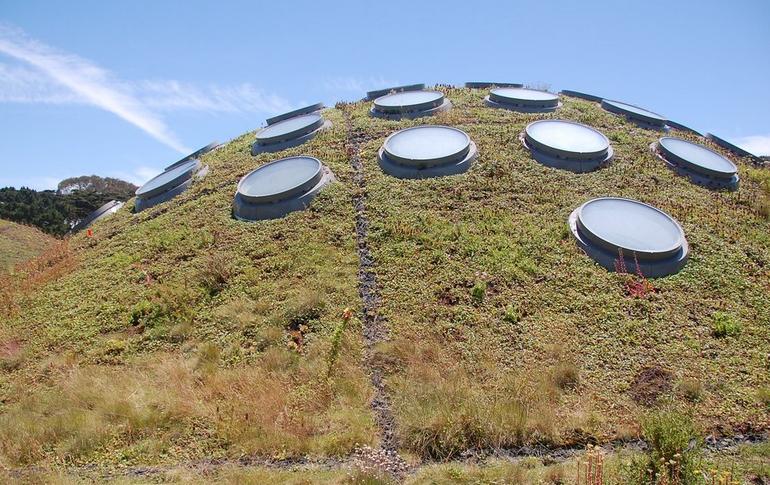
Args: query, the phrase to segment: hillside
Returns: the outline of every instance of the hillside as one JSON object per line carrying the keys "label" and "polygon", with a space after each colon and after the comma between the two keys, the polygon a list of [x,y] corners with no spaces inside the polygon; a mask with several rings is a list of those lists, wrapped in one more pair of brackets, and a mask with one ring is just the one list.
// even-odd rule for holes
{"label": "hillside", "polygon": [[8,272],[17,264],[33,258],[52,244],[54,240],[51,236],[47,235],[36,229],[31,227],[18,224],[0,219],[0,272]]}
{"label": "hillside", "polygon": [[[342,104],[323,113],[335,125],[306,144],[275,154],[250,155],[251,132],[202,157],[210,174],[171,201],[133,215],[130,202],[114,216],[94,225],[92,239],[80,233],[70,239],[69,250],[42,264],[37,283],[15,293],[0,333],[0,465],[17,470],[65,467],[65,473],[89,475],[88,462],[109,473],[122,467],[155,467],[160,474],[180,468],[194,476],[202,463],[232,466],[251,465],[254,484],[292,473],[275,467],[315,466],[316,480],[340,484],[347,476],[336,468],[364,445],[394,451],[412,467],[488,453],[520,453],[523,446],[549,450],[634,439],[649,412],[672,408],[693,417],[700,435],[747,435],[767,430],[770,402],[770,175],[733,156],[742,178],[738,192],[714,192],[695,185],[666,168],[648,147],[661,135],[635,126],[587,101],[562,96],[563,107],[551,114],[522,114],[483,106],[485,90],[441,88],[455,105],[450,111],[418,120],[388,121],[368,116],[369,102]],[[589,199],[606,195],[629,197],[657,206],[680,221],[691,247],[691,259],[680,273],[651,281],[653,289],[640,296],[629,291],[637,277],[608,272],[582,253],[570,235],[566,220],[572,210]],[[277,220],[247,223],[232,219],[231,204],[239,178],[266,161],[297,154],[316,156],[331,168],[338,181],[324,189],[308,209]],[[444,124],[464,129],[478,145],[479,158],[467,174],[427,180],[401,180],[383,174],[376,161],[377,150],[392,131],[417,124]],[[542,118],[564,118],[591,125],[609,136],[616,153],[611,165],[581,175],[548,168],[534,161],[518,139],[527,123]],[[470,481],[506,476],[513,464],[505,462],[480,471],[472,464],[456,470]],[[409,481],[451,479],[453,464],[413,468]],[[346,325],[342,315],[347,306],[355,313]]]}

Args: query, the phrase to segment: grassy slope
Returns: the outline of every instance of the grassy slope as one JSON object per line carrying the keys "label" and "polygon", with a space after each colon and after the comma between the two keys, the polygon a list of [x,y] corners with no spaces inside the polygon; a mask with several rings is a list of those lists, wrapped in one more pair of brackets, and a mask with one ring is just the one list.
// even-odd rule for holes
{"label": "grassy slope", "polygon": [[9,271],[17,264],[27,260],[37,255],[53,242],[53,238],[35,228],[18,224],[4,220],[0,220],[0,272],[5,272]]}
{"label": "grassy slope", "polygon": [[[767,409],[756,397],[757,388],[768,385],[767,357],[770,346],[770,223],[751,206],[762,195],[757,183],[745,177],[738,193],[717,193],[698,187],[675,175],[650,153],[649,145],[660,135],[637,127],[587,101],[565,98],[563,108],[551,115],[529,115],[482,107],[482,91],[450,90],[453,111],[415,122],[394,122],[369,119],[364,104],[355,111],[357,126],[373,136],[364,151],[369,189],[370,240],[384,296],[384,311],[394,330],[394,343],[383,347],[384,360],[393,363],[392,389],[404,447],[421,455],[448,456],[471,446],[504,446],[532,440],[567,442],[587,434],[603,438],[626,434],[642,409],[629,396],[629,387],[642,367],[658,365],[672,372],[675,382],[693,378],[703,383],[702,399],[692,407],[705,426],[729,428],[740,423],[766,423]],[[680,220],[692,248],[691,260],[679,275],[653,281],[657,291],[644,300],[626,297],[623,277],[606,271],[581,253],[568,233],[566,220],[571,210],[592,197],[623,196],[649,202]],[[383,137],[397,128],[418,123],[446,124],[464,129],[478,145],[480,158],[466,176],[418,181],[397,180],[381,173],[374,159]],[[617,156],[609,167],[585,175],[546,168],[533,161],[517,138],[529,121],[550,117],[572,119],[601,129],[611,140]],[[742,327],[740,335],[716,340],[711,334],[714,313],[722,312]],[[580,382],[575,391],[560,392],[552,381],[572,366],[579,370]],[[472,297],[473,286],[488,287],[481,303]]]}
{"label": "grassy slope", "polygon": [[[361,149],[368,183],[369,239],[394,340],[380,348],[380,361],[390,370],[388,384],[404,450],[419,456],[451,456],[468,447],[495,447],[538,441],[569,443],[590,436],[604,439],[632,432],[641,409],[629,396],[629,386],[642,367],[655,364],[672,371],[675,383],[694,378],[704,385],[700,402],[688,403],[673,389],[668,397],[695,411],[704,426],[712,428],[765,422],[768,413],[755,396],[757,388],[768,385],[770,223],[753,208],[761,188],[746,176],[738,193],[715,193],[693,185],[666,169],[648,150],[657,134],[637,128],[585,101],[568,98],[555,115],[525,115],[482,107],[483,90],[450,90],[454,110],[430,119],[396,122],[369,118],[367,102],[352,106],[353,125],[371,138]],[[305,153],[319,157],[333,169],[340,181],[324,191],[309,210],[275,221],[252,224],[233,221],[229,208],[238,178],[276,155],[250,156],[248,134],[203,158],[212,168],[207,178],[173,201],[133,216],[127,209],[95,226],[93,240],[78,234],[72,241],[77,270],[21,298],[18,313],[0,328],[0,344],[12,342],[16,355],[0,360],[0,463],[8,465],[61,462],[168,463],[245,453],[277,457],[346,455],[358,444],[376,443],[376,430],[367,404],[372,392],[361,363],[360,326],[355,321],[345,333],[342,351],[329,381],[325,378],[331,336],[346,305],[358,309],[351,170],[343,147],[345,134],[342,111],[326,111],[336,128],[282,155]],[[665,209],[682,223],[692,248],[691,260],[680,274],[653,282],[658,291],[642,300],[625,295],[626,277],[604,271],[578,250],[565,227],[569,212],[587,199],[605,194],[633,197]],[[478,145],[481,156],[467,175],[422,181],[400,181],[380,173],[375,152],[392,130],[420,123],[445,123],[465,129]],[[617,155],[610,167],[582,176],[546,168],[533,161],[517,139],[528,121],[551,116],[572,119],[598,127],[611,138]],[[741,333],[719,340],[710,335],[715,311],[740,324]],[[579,372],[578,387],[557,386],[557,377]],[[303,321],[300,350],[291,323]]]}
{"label": "grassy slope", "polygon": [[[237,179],[272,156],[252,157],[249,153],[251,136],[246,135],[202,159],[212,167],[208,178],[171,202],[134,215],[127,209],[94,226],[94,239],[77,236],[72,240],[79,266],[75,271],[29,296],[0,336],[0,340],[20,342],[25,358],[10,371],[0,372],[0,455],[3,462],[15,464],[53,460],[146,463],[256,453],[275,457],[347,454],[358,443],[373,443],[375,435],[367,404],[370,393],[368,380],[360,367],[360,340],[357,322],[345,333],[341,352],[330,381],[326,379],[326,362],[331,334],[346,306],[357,307],[357,261],[348,183],[338,183],[326,189],[310,209],[277,221],[254,224],[237,222],[229,214]],[[293,153],[307,153],[323,159],[343,181],[349,178],[349,165],[343,153],[344,130],[334,129]],[[300,337],[291,333],[290,322],[302,323],[301,351],[291,348]],[[342,125],[339,113],[328,114],[337,125]]]}

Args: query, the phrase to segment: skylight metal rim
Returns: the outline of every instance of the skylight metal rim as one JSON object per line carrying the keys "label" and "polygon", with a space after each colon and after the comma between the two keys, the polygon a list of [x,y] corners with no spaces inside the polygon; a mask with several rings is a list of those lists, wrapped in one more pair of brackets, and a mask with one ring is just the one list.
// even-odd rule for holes
{"label": "skylight metal rim", "polygon": [[525,91],[549,94],[553,99],[539,100],[535,100],[523,98],[516,98],[502,95],[494,92],[501,89],[508,89],[504,87],[500,87],[491,89],[488,96],[490,101],[501,104],[527,108],[556,108],[559,104],[559,95],[545,91],[523,88],[512,88]]}
{"label": "skylight metal rim", "polygon": [[[535,149],[545,154],[552,155],[568,160],[582,161],[587,160],[596,160],[606,157],[611,147],[610,140],[600,131],[590,126],[580,123],[568,120],[556,119],[551,119],[547,120],[538,120],[527,124],[524,131],[526,139],[531,146],[530,149]],[[541,123],[553,123],[555,122],[566,123],[585,128],[601,136],[607,146],[601,150],[590,152],[579,152],[563,150],[554,148],[539,141],[529,134],[529,130],[531,126]]]}
{"label": "skylight metal rim", "polygon": [[[670,162],[681,166],[693,172],[697,173],[718,179],[724,179],[728,180],[733,178],[738,172],[738,167],[733,162],[716,151],[709,148],[703,145],[679,138],[670,137],[662,137],[658,140],[657,145],[661,153],[666,160]],[[728,162],[733,167],[733,171],[727,172],[713,169],[696,164],[674,153],[664,145],[664,140],[675,140],[691,144],[708,151],[714,154]]]}
{"label": "skylight metal rim", "polygon": [[433,100],[415,104],[393,106],[389,107],[378,104],[379,101],[386,97],[401,94],[406,91],[390,93],[375,99],[373,102],[373,108],[379,112],[388,115],[403,115],[415,112],[422,112],[437,108],[443,105],[446,97],[445,94],[440,91],[434,90],[415,90],[407,92],[425,92],[439,94],[439,98]]}
{"label": "skylight metal rim", "polygon": [[[464,131],[454,127],[443,125],[435,125],[425,124],[401,129],[391,134],[386,138],[381,147],[390,160],[406,167],[413,167],[422,168],[430,166],[443,165],[461,160],[466,156],[470,149],[470,145],[472,141],[469,135]],[[438,128],[445,129],[460,133],[464,136],[466,142],[463,148],[452,154],[433,159],[416,159],[408,158],[393,154],[387,147],[389,142],[398,135],[411,130],[418,130],[428,128]]]}
{"label": "skylight metal rim", "polygon": [[[249,172],[241,178],[237,186],[236,191],[244,200],[254,204],[261,204],[278,202],[296,197],[307,192],[315,186],[323,177],[324,165],[319,159],[311,156],[303,155],[286,157],[266,163]],[[266,167],[288,160],[297,158],[312,159],[319,165],[311,177],[304,182],[298,185],[277,193],[257,196],[248,194],[242,191],[242,186],[251,175]]]}
{"label": "skylight metal rim", "polygon": [[[137,198],[149,199],[157,196],[165,192],[172,190],[182,183],[192,178],[197,170],[201,168],[202,165],[199,159],[193,159],[185,162],[191,164],[189,168],[181,173],[176,177],[163,184],[152,189],[143,191],[142,189],[156,179],[169,172],[167,171],[162,172],[149,180],[136,190],[135,194]],[[184,165],[179,165],[173,169],[176,169]]]}
{"label": "skylight metal rim", "polygon": [[388,94],[409,91],[414,91],[425,90],[426,86],[424,83],[417,83],[411,84],[398,86],[376,90],[366,92],[366,100],[371,101]]}
{"label": "skylight metal rim", "polygon": [[307,114],[315,113],[322,110],[324,108],[324,104],[321,102],[311,105],[300,108],[266,119],[267,126],[270,126],[279,122],[282,121]]}
{"label": "skylight metal rim", "polygon": [[[683,230],[680,224],[671,216],[665,212],[649,204],[644,203],[637,200],[619,197],[598,197],[590,200],[584,203],[576,209],[577,213],[577,225],[581,232],[592,243],[612,253],[618,254],[620,249],[624,254],[635,255],[639,260],[652,261],[664,260],[676,254],[686,242],[686,238]],[[584,208],[590,204],[603,200],[617,200],[628,201],[637,204],[643,205],[662,215],[670,221],[678,230],[678,241],[670,247],[656,251],[643,250],[621,246],[606,240],[589,229],[582,220],[582,213]]]}
{"label": "skylight metal rim", "polygon": [[[266,127],[257,132],[255,136],[256,143],[262,146],[274,145],[294,140],[308,134],[316,131],[324,125],[325,119],[320,114],[314,113],[308,114],[286,119]],[[283,123],[301,117],[318,117],[313,123],[303,126],[292,131],[281,134],[268,137],[260,137],[260,134]]]}
{"label": "skylight metal rim", "polygon": [[470,170],[473,163],[478,157],[478,148],[472,140],[468,151],[462,159],[441,165],[433,165],[424,167],[406,166],[395,162],[389,159],[383,147],[380,148],[377,159],[381,169],[385,173],[398,179],[417,180],[449,176],[460,175]]}
{"label": "skylight metal rim", "polygon": [[750,158],[760,163],[764,163],[764,160],[760,157],[750,152],[712,133],[707,133],[706,138],[722,148],[727,150],[739,156],[746,157]]}
{"label": "skylight metal rim", "polygon": [[[656,127],[665,128],[667,121],[666,117],[650,110],[639,106],[617,100],[603,99],[601,102],[601,106],[606,110],[615,114],[624,116],[632,120],[641,121]],[[655,116],[649,116],[639,113],[629,111],[618,105],[616,103],[633,107],[645,111]]]}
{"label": "skylight metal rim", "polygon": [[507,88],[522,88],[525,86],[521,83],[506,83],[484,82],[465,82],[464,87],[472,89],[487,89],[496,87]]}
{"label": "skylight metal rim", "polygon": [[512,104],[502,103],[498,103],[489,99],[489,96],[485,96],[484,101],[486,106],[497,109],[502,109],[522,113],[536,114],[541,113],[550,113],[555,111],[564,105],[559,101],[556,106],[548,107],[520,106]]}
{"label": "skylight metal rim", "polygon": [[233,200],[232,215],[236,220],[250,223],[271,220],[280,219],[294,212],[305,210],[310,207],[311,203],[326,186],[334,182],[336,178],[329,168],[322,164],[322,175],[317,184],[302,193],[292,197],[274,201],[255,203],[245,199],[237,190]]}
{"label": "skylight metal rim", "polygon": [[164,171],[169,171],[188,161],[199,157],[208,153],[221,145],[218,141],[214,141],[190,154],[165,168]]}
{"label": "skylight metal rim", "polygon": [[[679,272],[688,262],[690,251],[689,244],[685,238],[684,243],[679,251],[669,258],[660,260],[646,260],[634,259],[632,254],[623,254],[623,262],[627,272],[635,273],[640,270],[644,276],[650,278],[665,277]],[[574,209],[568,218],[568,226],[580,249],[595,262],[609,271],[616,272],[620,269],[618,266],[619,254],[610,252],[601,247],[597,247],[582,234],[577,226],[577,217],[578,209]]]}
{"label": "skylight metal rim", "polygon": [[116,211],[120,209],[124,204],[122,201],[115,200],[111,200],[98,208],[91,213],[85,218],[73,227],[71,231],[73,232],[77,232],[88,227],[98,220],[112,209],[117,207]]}
{"label": "skylight metal rim", "polygon": [[560,94],[567,96],[578,98],[594,102],[600,103],[604,98],[598,96],[583,92],[566,89],[560,91]]}

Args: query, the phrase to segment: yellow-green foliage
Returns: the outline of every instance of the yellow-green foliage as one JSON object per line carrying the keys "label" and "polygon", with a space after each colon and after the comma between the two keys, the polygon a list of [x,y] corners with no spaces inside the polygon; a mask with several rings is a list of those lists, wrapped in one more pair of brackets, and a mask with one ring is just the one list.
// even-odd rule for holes
{"label": "yellow-green foliage", "polygon": [[17,264],[27,260],[37,255],[53,242],[55,239],[33,227],[18,224],[8,221],[0,220],[0,274],[10,271]]}
{"label": "yellow-green foliage", "polygon": [[[736,159],[742,178],[739,192],[715,192],[695,185],[666,168],[648,149],[658,136],[581,99],[563,98],[563,107],[551,114],[524,114],[484,107],[484,90],[444,89],[455,106],[450,112],[418,120],[391,121],[370,118],[366,102],[324,111],[335,126],[308,143],[277,154],[250,155],[250,133],[203,157],[210,174],[173,200],[133,215],[130,202],[112,218],[95,223],[93,237],[73,236],[64,264],[40,265],[26,291],[3,293],[0,312],[0,465],[94,462],[104,465],[162,463],[250,454],[279,457],[347,455],[359,444],[377,445],[378,435],[369,404],[373,393],[362,357],[361,322],[338,326],[344,308],[360,309],[353,195],[359,193],[348,158],[344,108],[360,140],[371,251],[382,296],[380,312],[390,326],[391,340],[376,347],[374,359],[384,370],[402,450],[421,458],[457,456],[467,449],[538,443],[568,444],[591,437],[604,441],[634,427],[641,410],[629,391],[640,369],[658,365],[680,381],[701,380],[697,400],[672,391],[704,429],[766,423],[769,410],[757,390],[769,387],[766,356],[770,353],[770,229],[767,172]],[[601,269],[576,246],[565,223],[570,212],[589,198],[612,195],[634,198],[663,209],[681,222],[691,247],[691,259],[679,274],[651,281],[655,289],[639,299],[626,296],[627,278]],[[243,223],[231,218],[232,199],[239,177],[271,159],[298,154],[317,156],[334,171],[337,181],[323,190],[308,209],[274,221]],[[377,150],[392,131],[421,123],[453,125],[467,131],[479,148],[479,158],[467,174],[437,179],[403,181],[383,174],[376,161]],[[518,139],[527,122],[546,118],[565,118],[595,126],[611,139],[616,156],[610,166],[580,175],[548,168],[534,161]],[[711,329],[721,314],[740,324],[740,331],[716,340]]]}

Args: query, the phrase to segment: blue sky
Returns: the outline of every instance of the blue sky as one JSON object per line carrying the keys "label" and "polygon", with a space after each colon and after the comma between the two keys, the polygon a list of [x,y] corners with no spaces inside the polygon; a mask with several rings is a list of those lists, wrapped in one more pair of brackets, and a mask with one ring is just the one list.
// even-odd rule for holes
{"label": "blue sky", "polygon": [[703,131],[710,131],[759,153],[770,153],[770,1],[609,1],[363,2],[145,1],[133,0],[48,2],[0,0],[0,185],[52,188],[64,177],[86,174],[118,176],[139,184],[182,155],[215,139],[223,141],[261,126],[266,117],[305,104],[360,99],[366,90],[413,82],[458,84],[472,80],[521,82],[556,89],[574,89],[637,104]]}

